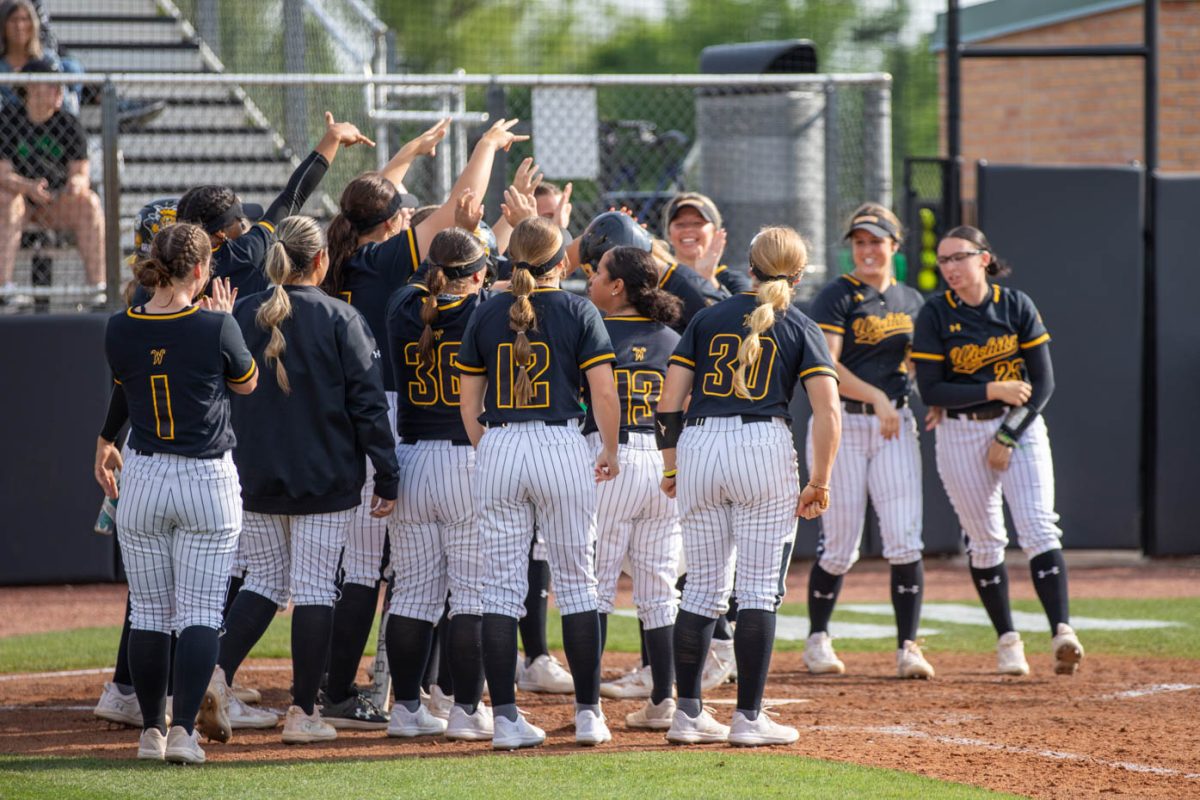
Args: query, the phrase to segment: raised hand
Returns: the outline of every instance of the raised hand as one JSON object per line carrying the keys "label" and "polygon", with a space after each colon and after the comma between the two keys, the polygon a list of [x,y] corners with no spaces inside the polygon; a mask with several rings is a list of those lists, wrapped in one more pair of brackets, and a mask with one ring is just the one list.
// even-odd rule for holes
{"label": "raised hand", "polygon": [[416,137],[405,144],[403,148],[411,157],[424,156],[435,156],[437,146],[446,136],[451,122],[450,118],[444,118]]}
{"label": "raised hand", "polygon": [[455,226],[471,232],[477,229],[484,212],[484,207],[472,189],[468,188],[458,198],[455,208]]}
{"label": "raised hand", "polygon": [[516,186],[510,186],[504,193],[505,200],[501,205],[501,210],[505,221],[514,229],[522,220],[537,216],[536,202],[532,194],[526,194],[517,190]]}
{"label": "raised hand", "polygon": [[375,142],[366,136],[353,124],[349,122],[337,122],[331,112],[325,111],[326,135],[333,138],[340,145],[349,147],[358,144],[365,144],[371,147],[375,147]]}
{"label": "raised hand", "polygon": [[555,210],[554,221],[560,228],[565,229],[569,228],[573,207],[570,200],[573,190],[573,184],[569,182],[564,187]]}
{"label": "raised hand", "polygon": [[527,141],[531,138],[527,135],[519,135],[512,133],[511,129],[519,123],[519,119],[500,119],[481,137],[481,143],[485,143],[494,149],[508,151],[514,143]]}
{"label": "raised hand", "polygon": [[544,178],[540,169],[533,161],[533,157],[526,157],[517,167],[511,187],[520,193],[532,196]]}

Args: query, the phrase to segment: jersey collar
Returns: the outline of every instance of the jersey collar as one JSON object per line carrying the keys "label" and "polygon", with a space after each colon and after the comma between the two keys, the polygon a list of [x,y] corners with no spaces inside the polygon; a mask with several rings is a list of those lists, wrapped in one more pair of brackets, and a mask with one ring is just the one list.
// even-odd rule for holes
{"label": "jersey collar", "polygon": [[[946,290],[945,297],[951,308],[957,308],[961,305],[971,308],[957,293],[950,290]],[[998,304],[1001,296],[1001,288],[999,284],[992,284],[991,289],[991,304]],[[979,307],[987,305],[987,300],[985,296],[985,300]]]}
{"label": "jersey collar", "polygon": [[127,314],[130,318],[144,320],[169,320],[181,318],[193,314],[199,310],[198,306],[193,305],[178,312],[166,314],[152,314],[136,312],[132,307],[127,310]]}

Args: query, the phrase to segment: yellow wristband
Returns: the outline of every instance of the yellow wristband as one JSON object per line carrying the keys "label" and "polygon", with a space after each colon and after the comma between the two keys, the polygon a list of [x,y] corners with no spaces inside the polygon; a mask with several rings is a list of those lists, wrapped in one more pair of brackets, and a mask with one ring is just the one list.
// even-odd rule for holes
{"label": "yellow wristband", "polygon": [[672,478],[676,477],[678,470],[676,469],[669,470],[663,470],[663,478]]}

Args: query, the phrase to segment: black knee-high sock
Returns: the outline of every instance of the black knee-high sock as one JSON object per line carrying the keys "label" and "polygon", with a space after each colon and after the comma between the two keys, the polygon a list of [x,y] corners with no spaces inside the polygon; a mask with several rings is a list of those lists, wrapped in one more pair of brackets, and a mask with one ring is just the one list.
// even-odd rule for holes
{"label": "black knee-high sock", "polygon": [[334,621],[328,669],[328,685],[326,690],[331,702],[336,703],[344,701],[354,692],[353,686],[370,633],[379,596],[378,584],[370,587],[347,582],[343,584],[340,595],[333,612]]}
{"label": "black knee-high sock", "polygon": [[574,680],[576,704],[598,706],[602,654],[600,616],[597,610],[562,615],[563,648]]}
{"label": "black knee-high sock", "polygon": [[733,632],[726,615],[722,615],[716,619],[712,638],[716,640],[727,641],[733,639]]}
{"label": "black knee-high sock", "polygon": [[278,609],[274,602],[252,591],[239,591],[225,619],[225,630],[220,639],[218,662],[224,672],[227,681],[231,686],[237,670],[252,649],[269,627]]}
{"label": "black knee-high sock", "polygon": [[449,608],[447,604],[442,617],[435,628],[435,640],[437,644],[438,662],[437,677],[436,681],[443,694],[450,696],[455,695],[452,665],[453,654],[450,645],[450,619],[448,614]]}
{"label": "black knee-high sock", "polygon": [[128,661],[128,650],[131,627],[131,601],[127,595],[124,620],[120,638],[112,680],[115,685],[125,688],[127,693],[129,687],[132,687],[133,683]]}
{"label": "black knee-high sock", "polygon": [[143,730],[157,727],[165,734],[167,730],[165,717],[170,634],[153,631],[133,629],[130,634],[128,661],[134,688],[143,715]]}
{"label": "black knee-high sock", "polygon": [[810,574],[808,592],[808,612],[810,620],[810,633],[826,632],[842,586],[844,576],[828,573],[818,563],[814,563]]}
{"label": "black knee-high sock", "polygon": [[230,612],[233,603],[242,586],[244,585],[244,577],[236,576],[230,576],[227,587],[226,597],[223,609],[223,618],[227,618]]}
{"label": "black knee-high sock", "polygon": [[[600,633],[601,653],[606,649],[608,628],[608,614],[600,613],[599,615]],[[643,650],[644,648],[644,641],[643,643]]]}
{"label": "black knee-high sock", "polygon": [[767,678],[775,636],[776,624],[776,613],[757,609],[748,609],[740,611],[738,625],[734,639],[734,647],[738,670],[738,688],[737,709],[750,719],[755,719],[760,708]]}
{"label": "black knee-high sock", "polygon": [[548,603],[548,593],[550,582],[550,571],[548,562],[531,559],[528,568],[528,590],[525,602],[526,615],[519,622],[520,635],[527,665],[539,656],[548,654],[547,629]]}
{"label": "black knee-high sock", "polygon": [[175,667],[178,639],[176,635],[172,634],[169,653],[168,672],[168,686],[173,688],[174,684]]}
{"label": "black knee-high sock", "polygon": [[442,629],[436,623],[431,632],[429,652],[426,661],[425,670],[421,678],[421,690],[429,693],[439,673],[442,652],[441,641]]}
{"label": "black knee-high sock", "polygon": [[417,710],[411,704],[420,702],[421,683],[426,671],[427,663],[430,659],[434,624],[425,621],[389,613],[386,632],[386,642],[389,666],[392,677],[394,696],[397,702],[404,704],[411,711]]}
{"label": "black knee-high sock", "polygon": [[172,718],[172,725],[182,726],[189,734],[193,730],[196,716],[212,676],[218,653],[218,630],[204,626],[189,626],[179,634],[175,651]]}
{"label": "black knee-high sock", "polygon": [[983,569],[972,566],[970,572],[974,585],[998,635],[1002,635],[1014,630],[1009,600],[1008,577],[1005,564],[1002,562],[994,567]]}
{"label": "black knee-high sock", "polygon": [[681,699],[699,700],[702,696],[701,691],[703,667],[711,641],[717,620],[680,610],[674,626],[674,659],[678,694]]}
{"label": "black knee-high sock", "polygon": [[498,714],[505,712],[502,706],[513,706],[512,712],[515,716],[515,691],[518,625],[515,618],[497,614],[483,614],[481,625],[482,652],[484,669],[492,702]]}
{"label": "black knee-high sock", "polygon": [[641,663],[643,667],[651,665],[651,656],[648,647],[646,637],[646,630],[643,622],[639,619],[638,623],[639,627],[639,635],[641,654]]}
{"label": "black knee-high sock", "polygon": [[644,638],[648,652],[653,683],[650,700],[656,704],[671,696],[675,676],[673,639],[674,635],[674,625],[669,625],[644,631]]}
{"label": "black knee-high sock", "polygon": [[483,661],[481,631],[483,617],[476,615],[465,615],[459,614],[450,619],[446,647],[450,657],[449,670],[452,676],[455,703],[466,707],[473,714],[481,699],[483,687]]}
{"label": "black knee-high sock", "polygon": [[303,605],[294,607],[291,630],[291,645],[293,664],[293,702],[307,714],[312,714],[329,654],[334,611],[330,606]]}
{"label": "black knee-high sock", "polygon": [[920,616],[924,586],[923,561],[919,560],[908,564],[892,565],[890,569],[892,602],[896,618],[898,650],[906,640],[916,640]]}
{"label": "black knee-high sock", "polygon": [[1069,623],[1069,596],[1066,564],[1061,550],[1056,548],[1036,556],[1030,560],[1030,570],[1036,592],[1048,618],[1052,635],[1057,632],[1058,623]]}

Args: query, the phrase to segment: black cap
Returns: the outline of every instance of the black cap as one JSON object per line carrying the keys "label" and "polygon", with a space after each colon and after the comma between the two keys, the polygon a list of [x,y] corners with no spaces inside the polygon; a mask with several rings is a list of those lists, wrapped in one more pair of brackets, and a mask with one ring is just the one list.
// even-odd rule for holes
{"label": "black cap", "polygon": [[42,58],[32,60],[26,63],[21,70],[22,73],[57,73],[61,72],[59,65],[50,59]]}
{"label": "black cap", "polygon": [[581,264],[590,264],[595,269],[604,254],[615,247],[624,246],[634,247],[649,253],[653,245],[653,238],[636,220],[622,212],[611,211],[602,213],[593,219],[580,237],[579,258]]}
{"label": "black cap", "polygon": [[881,238],[890,238],[898,242],[900,238],[899,232],[893,223],[883,216],[872,214],[862,214],[853,218],[844,238],[849,238],[855,230],[864,230]]}

